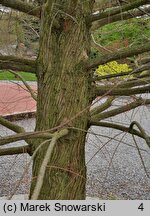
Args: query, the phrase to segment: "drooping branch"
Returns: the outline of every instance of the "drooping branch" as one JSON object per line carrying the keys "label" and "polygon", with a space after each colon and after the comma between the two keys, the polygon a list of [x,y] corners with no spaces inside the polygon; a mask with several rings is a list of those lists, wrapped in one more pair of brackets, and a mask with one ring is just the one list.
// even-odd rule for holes
{"label": "drooping branch", "polygon": [[99,121],[107,118],[116,116],[117,115],[131,110],[142,105],[146,105],[150,104],[150,99],[145,99],[145,100],[141,98],[139,98],[134,101],[118,108],[113,109],[102,113],[97,114],[92,116],[92,121]]}
{"label": "drooping branch", "polygon": [[[146,176],[149,178],[149,173],[148,175],[147,169],[145,165],[143,157],[141,153],[141,151],[138,145],[134,136],[134,134],[132,134],[132,135],[135,145],[136,148],[140,157],[143,167],[145,171]],[[139,125],[142,130],[143,132],[143,128]],[[144,135],[147,135],[145,133],[144,131]],[[145,141],[147,142],[146,138]],[[132,123],[131,122],[131,124],[132,124]],[[131,126],[131,125],[130,124],[130,126]]]}
{"label": "drooping branch", "polygon": [[93,22],[104,18],[109,17],[114,15],[119,14],[126,11],[131,10],[140,6],[144,5],[148,3],[148,0],[136,0],[136,1],[129,3],[121,7],[113,8],[115,9],[108,10],[104,12],[99,12],[98,14],[94,14],[90,15],[89,19],[88,20],[89,22]]}
{"label": "drooping branch", "polygon": [[28,90],[32,97],[36,102],[37,98],[37,94],[36,93],[30,86],[22,76],[16,72],[15,72],[11,70],[9,70],[9,71],[20,79]]}
{"label": "drooping branch", "polygon": [[40,18],[41,9],[42,8],[38,6],[38,8],[36,5],[36,7],[29,3],[21,1],[22,0],[0,0],[0,4],[1,4],[6,7],[13,8],[11,9],[17,10],[21,12],[23,12],[27,14],[35,16]]}
{"label": "drooping branch", "polygon": [[0,70],[8,70],[10,69],[16,71],[21,71],[35,73],[36,71],[36,61],[27,59],[20,58],[13,56],[4,56],[0,55]]}
{"label": "drooping branch", "polygon": [[127,57],[131,57],[131,56],[140,54],[146,52],[150,51],[150,42],[147,43],[142,46],[140,45],[133,48],[125,48],[119,51],[111,53],[112,54],[107,54],[97,58],[98,59],[93,60],[88,64],[87,69],[90,70],[97,67],[98,66],[114,60],[117,60],[122,59]]}
{"label": "drooping branch", "polygon": [[144,138],[149,148],[150,148],[150,138],[146,133],[145,131],[139,123],[135,121],[133,121],[130,125],[129,129],[132,130],[135,124],[137,126],[140,132]]}
{"label": "drooping branch", "polygon": [[136,130],[132,128],[123,126],[121,125],[116,124],[107,122],[95,121],[90,121],[90,125],[92,126],[105,127],[114,129],[118,130],[132,134],[133,134],[141,138],[145,139],[145,136],[144,138],[143,134]]}
{"label": "drooping branch", "polygon": [[11,155],[20,154],[29,153],[30,151],[30,147],[27,145],[23,145],[25,146],[16,147],[4,148],[0,148],[0,156]]}
{"label": "drooping branch", "polygon": [[117,77],[127,76],[130,75],[128,76],[132,75],[137,74],[145,70],[146,70],[150,69],[150,63],[148,63],[146,64],[141,66],[137,68],[132,71],[118,73],[114,74],[110,74],[96,77],[91,80],[92,81],[99,81],[107,79],[109,79]]}
{"label": "drooping branch", "polygon": [[21,133],[25,132],[24,128],[13,123],[7,120],[1,116],[0,117],[0,124],[13,131],[17,133]]}
{"label": "drooping branch", "polygon": [[103,26],[114,22],[121,21],[133,18],[140,16],[142,16],[146,14],[147,12],[147,14],[150,13],[150,6],[148,7],[147,7],[143,10],[145,11],[142,11],[138,9],[136,9],[126,12],[111,16],[100,20],[93,23],[91,30],[94,31]]}

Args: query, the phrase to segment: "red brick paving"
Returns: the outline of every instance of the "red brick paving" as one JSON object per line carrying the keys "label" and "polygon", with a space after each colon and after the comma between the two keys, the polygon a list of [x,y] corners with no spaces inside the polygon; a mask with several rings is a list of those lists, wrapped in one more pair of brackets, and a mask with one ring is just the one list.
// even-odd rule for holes
{"label": "red brick paving", "polygon": [[[35,100],[31,97],[30,93],[29,93],[24,85],[19,83],[20,84],[13,83],[15,84],[9,83],[0,83],[0,115],[2,116],[6,116],[19,113],[25,113],[32,112],[36,111],[36,104]],[[37,89],[36,84],[30,86],[35,90]]]}

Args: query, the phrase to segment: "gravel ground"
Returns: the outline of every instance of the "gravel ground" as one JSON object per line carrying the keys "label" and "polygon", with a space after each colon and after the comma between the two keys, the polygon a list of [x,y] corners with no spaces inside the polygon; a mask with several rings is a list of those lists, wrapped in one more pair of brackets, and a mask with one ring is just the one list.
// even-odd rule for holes
{"label": "gravel ground", "polygon": [[[86,147],[86,159],[88,164],[87,168],[88,172],[87,191],[88,196],[94,196],[99,197],[105,199],[150,199],[150,179],[146,175],[139,155],[133,139],[132,135],[126,134],[116,130],[106,128],[98,127],[93,126],[90,130],[93,133],[100,134],[96,136],[91,134],[88,137]],[[127,113],[118,115],[114,118],[107,119],[107,121],[112,122],[122,123],[126,126],[130,124],[134,120],[138,121],[144,128],[149,135],[150,133],[150,111],[149,107],[141,107]],[[140,149],[144,149],[141,152],[148,174],[150,175],[150,150],[143,139],[136,137],[136,141]],[[115,137],[116,140],[111,140],[103,136]],[[121,104],[118,102],[114,104],[116,106]],[[91,159],[95,153],[97,153],[93,159]],[[102,148],[103,144],[105,146]]]}
{"label": "gravel ground", "polygon": [[[30,159],[31,158],[27,155],[29,154],[20,154],[22,155],[5,156],[1,156],[0,159],[0,196],[7,196],[11,194],[15,188],[15,185],[17,185],[18,181],[22,175],[24,170],[26,167]],[[31,175],[31,165],[30,168],[26,174],[22,182],[18,188],[15,192],[15,194],[28,194],[29,190]],[[26,120],[22,120],[17,122],[18,125],[22,126],[27,130],[25,131],[29,131],[33,130],[35,122],[35,120],[33,119],[30,119]],[[0,126],[0,135],[3,136],[10,135],[14,133],[8,129],[6,130],[4,127]],[[9,144],[8,146],[15,146],[17,143],[17,146],[25,144],[25,142],[23,141],[17,141],[19,142]]]}
{"label": "gravel ground", "polygon": [[[93,126],[89,131],[90,132],[87,137],[86,148],[87,176],[87,195],[91,197],[97,197],[101,199],[150,199],[150,179],[146,175],[137,150],[135,147],[132,136],[115,130]],[[0,157],[0,196],[8,196],[14,189],[30,158],[26,153],[22,155],[14,156],[6,156]],[[149,107],[140,107],[126,114],[120,115],[114,118],[106,119],[109,121],[120,122],[125,125],[129,125],[131,121],[135,120],[141,123],[144,128],[150,135],[150,113]],[[142,150],[141,153],[148,173],[150,174],[150,150],[142,139],[136,138],[137,143]],[[22,183],[14,194],[28,194],[30,184],[31,166]],[[35,120],[33,119],[27,119],[29,120],[18,121],[18,124],[22,125],[29,131],[34,128]],[[6,130],[4,127],[0,126],[0,135],[3,136],[13,133],[9,130]],[[108,137],[115,137],[115,140],[112,140]],[[20,146],[24,142],[18,142]],[[118,106],[118,102],[113,105]],[[92,133],[98,134],[96,136]],[[105,144],[105,147],[101,147]]]}

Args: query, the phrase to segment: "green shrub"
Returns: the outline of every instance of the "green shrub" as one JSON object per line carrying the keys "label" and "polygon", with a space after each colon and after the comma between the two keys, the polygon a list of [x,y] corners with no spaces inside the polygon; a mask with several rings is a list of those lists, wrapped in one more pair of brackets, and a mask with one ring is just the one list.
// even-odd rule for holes
{"label": "green shrub", "polygon": [[126,64],[120,64],[115,61],[112,61],[108,63],[103,65],[99,65],[99,66],[96,70],[96,74],[99,76],[105,75],[118,73],[132,71],[131,67],[130,69],[129,66]]}

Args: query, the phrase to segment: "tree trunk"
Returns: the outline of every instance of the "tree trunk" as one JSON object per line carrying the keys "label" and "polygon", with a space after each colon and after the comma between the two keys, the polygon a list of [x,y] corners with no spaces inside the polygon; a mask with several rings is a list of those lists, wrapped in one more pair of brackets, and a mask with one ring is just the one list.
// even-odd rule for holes
{"label": "tree trunk", "polygon": [[[75,0],[48,0],[42,15],[41,34],[40,47],[37,66],[38,88],[37,115],[36,124],[36,130],[43,130],[52,128],[61,124],[80,113],[80,115],[69,122],[69,126],[81,129],[77,130],[70,129],[68,135],[58,141],[49,160],[44,179],[42,188],[38,199],[85,199],[86,170],[85,161],[85,139],[86,133],[81,130],[87,130],[88,109],[84,109],[88,107],[90,101],[89,88],[89,75],[85,68],[85,64],[88,57],[90,37],[90,26],[87,25],[86,20],[86,16],[92,12],[93,1]],[[33,175],[30,193],[31,195],[35,187],[37,176],[47,148],[46,144],[37,154],[33,164]],[[33,152],[42,141],[38,139],[33,146]]]}

